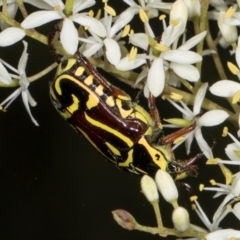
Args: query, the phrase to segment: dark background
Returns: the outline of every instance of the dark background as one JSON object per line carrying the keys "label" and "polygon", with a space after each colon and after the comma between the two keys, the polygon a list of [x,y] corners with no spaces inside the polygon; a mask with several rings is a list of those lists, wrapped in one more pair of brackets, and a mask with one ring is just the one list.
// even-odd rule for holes
{"label": "dark background", "polygon": [[[48,90],[48,82],[54,78],[54,71],[40,80],[31,84],[29,89],[33,97],[38,103],[36,107],[31,109],[33,115],[40,125],[39,127],[34,127],[19,96],[9,108],[6,113],[0,112],[1,125],[0,130],[0,143],[1,149],[0,156],[0,235],[2,240],[43,240],[106,239],[139,239],[159,239],[159,237],[135,231],[129,232],[116,224],[110,212],[116,209],[125,209],[134,215],[138,222],[150,226],[157,226],[152,208],[140,191],[140,178],[119,170],[113,165],[105,161],[100,154],[82,138],[76,134],[58,114],[50,102]],[[27,75],[30,76],[40,71],[53,61],[47,47],[26,38],[29,43],[28,51],[30,54],[27,69]],[[192,194],[199,194],[197,187],[200,183],[207,184],[212,177],[212,173],[220,172],[217,166],[210,166],[206,170],[203,159],[199,163],[199,172],[200,176],[196,179],[191,178],[185,180],[195,189]],[[16,45],[6,48],[1,48],[1,57],[16,67],[24,45],[20,42]],[[161,199],[161,208],[165,227],[172,227],[171,218],[172,207]],[[166,118],[172,116],[172,110],[166,102],[158,101],[161,116]],[[178,203],[190,210],[189,193],[180,187],[181,197]],[[220,138],[222,126],[216,128],[216,132],[211,132],[207,129],[206,139],[211,144],[214,138]],[[201,203],[205,210],[209,207],[208,211],[210,219],[214,209],[206,200],[206,194],[202,193],[199,198]],[[11,94],[14,89],[0,89],[0,102]],[[177,158],[182,159],[187,158],[184,149],[179,149],[176,154]],[[202,226],[195,213],[191,212],[191,222]],[[220,155],[224,153],[224,146],[220,146],[220,140],[214,152]],[[118,87],[122,87],[134,97],[137,92],[119,83]],[[50,27],[42,27],[38,29],[45,35],[54,30]],[[211,59],[207,58],[204,66],[208,71]],[[210,77],[216,80],[214,69],[210,70]],[[199,149],[195,148],[191,155],[198,153]],[[147,102],[142,98],[139,103],[143,105]],[[121,9],[117,8],[118,14]]]}

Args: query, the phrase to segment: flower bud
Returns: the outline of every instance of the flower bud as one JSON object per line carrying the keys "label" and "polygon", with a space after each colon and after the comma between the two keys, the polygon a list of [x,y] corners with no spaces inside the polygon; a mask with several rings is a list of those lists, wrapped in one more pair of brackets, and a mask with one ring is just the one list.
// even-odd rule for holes
{"label": "flower bud", "polygon": [[179,232],[183,232],[187,230],[189,227],[190,222],[189,219],[189,215],[186,209],[182,207],[179,207],[175,208],[172,215],[172,219],[174,226]]}
{"label": "flower bud", "polygon": [[218,25],[220,30],[223,37],[227,42],[231,44],[232,43],[237,41],[238,35],[236,26],[225,24],[224,21],[226,17],[226,12],[220,12],[219,14],[218,21]]}
{"label": "flower bud", "polygon": [[150,202],[151,202],[155,201],[159,199],[159,196],[156,184],[154,180],[150,177],[148,175],[144,175],[141,180],[141,187],[144,194],[148,200]]}
{"label": "flower bud", "polygon": [[115,221],[122,227],[129,230],[134,230],[135,228],[136,222],[134,218],[131,214],[124,210],[119,209],[117,210],[112,211],[113,216]]}
{"label": "flower bud", "polygon": [[171,176],[167,172],[160,169],[159,169],[156,174],[155,178],[158,188],[165,200],[171,203],[175,206],[177,205],[178,192],[175,184]]}
{"label": "flower bud", "polygon": [[189,19],[193,19],[191,18],[199,16],[201,15],[201,8],[200,1],[198,0],[184,0],[185,3],[188,9],[188,15]]}
{"label": "flower bud", "polygon": [[180,20],[180,22],[182,23],[178,24],[179,30],[178,28],[179,35],[183,33],[185,30],[188,17],[188,9],[184,1],[182,0],[176,0],[172,5],[170,12],[170,23],[175,20]]}

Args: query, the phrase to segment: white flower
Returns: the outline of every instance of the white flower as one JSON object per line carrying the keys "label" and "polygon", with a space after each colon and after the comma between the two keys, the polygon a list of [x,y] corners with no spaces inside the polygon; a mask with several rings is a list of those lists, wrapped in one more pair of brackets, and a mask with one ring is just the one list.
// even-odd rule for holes
{"label": "white flower", "polygon": [[[18,9],[18,5],[15,0],[7,0],[7,10],[6,10],[9,16],[14,19],[16,15]],[[27,3],[32,5],[38,8],[43,9],[49,9],[52,7],[43,1],[35,0],[23,0],[23,3]],[[2,30],[3,30],[9,27],[9,25],[5,22],[1,20],[0,22],[0,26]],[[2,6],[3,2],[4,1],[0,0],[0,6]]]}
{"label": "white flower", "polygon": [[226,216],[228,214],[233,211],[230,209],[232,208],[225,207],[221,209],[221,215],[219,215],[219,217],[212,220],[212,223],[209,219],[202,208],[201,207],[201,206],[197,200],[198,199],[194,196],[190,198],[197,205],[192,205],[194,206],[193,210],[197,213],[198,216],[210,232],[213,232],[219,229],[219,225],[220,223]]}
{"label": "white flower", "polygon": [[14,27],[10,27],[8,28],[7,28],[0,33],[0,46],[3,47],[11,45],[19,41],[26,35],[24,31],[22,29]]}
{"label": "white flower", "polygon": [[[165,72],[168,68],[172,69],[175,73],[186,80],[194,82],[198,81],[200,75],[196,67],[191,65],[192,64],[201,61],[202,57],[198,54],[194,52],[189,50],[198,43],[206,36],[206,32],[197,35],[187,41],[176,49],[171,50],[169,47],[179,36],[179,32],[173,29],[176,27],[169,25],[169,27],[163,32],[160,44],[155,47],[158,48],[162,48],[165,50],[160,51],[159,56],[153,56],[151,52],[150,55],[138,54],[135,59],[131,60],[128,59],[128,56],[120,60],[120,61],[116,68],[120,70],[129,70],[140,66],[145,63],[146,59],[153,60],[150,68],[148,71],[144,70],[139,76],[137,82],[138,82],[145,77],[147,77],[147,87],[153,95],[156,97],[161,94],[164,88],[165,82]],[[146,50],[149,44],[149,40],[147,35],[142,33],[130,35],[130,42],[136,46]]]}
{"label": "white flower", "polygon": [[222,230],[218,230],[214,232],[207,234],[206,239],[209,240],[225,240],[236,239],[240,239],[240,231],[239,231],[232,229],[222,229],[224,230],[220,229]]}
{"label": "white flower", "polygon": [[[186,135],[184,140],[182,141],[186,141],[186,144],[187,154],[189,154],[191,145],[192,142],[194,137],[195,137],[198,144],[201,150],[208,159],[213,158],[212,150],[202,136],[201,127],[208,126],[206,127],[217,125],[223,122],[229,115],[225,111],[221,110],[212,110],[205,113],[200,117],[196,118],[200,113],[201,107],[201,105],[206,93],[208,85],[207,83],[204,83],[199,89],[196,95],[194,102],[193,111],[192,111],[188,108],[186,104],[181,101],[180,102],[182,106],[183,107],[181,107],[174,102],[172,100],[168,99],[175,107],[183,113],[185,119],[192,121],[196,121],[196,125],[195,129]],[[175,148],[181,143],[183,142],[180,142],[179,144],[175,146]]]}
{"label": "white flower", "polygon": [[[88,44],[87,46],[86,44],[81,47],[81,52],[82,52],[84,56],[89,57],[93,56],[96,52],[100,50],[105,46],[106,50],[106,56],[108,60],[111,64],[116,65],[120,62],[121,54],[120,49],[118,41],[119,40],[121,36],[121,32],[119,32],[122,28],[130,22],[134,16],[136,9],[132,8],[128,8],[130,9],[121,13],[113,25],[113,16],[109,15],[105,10],[104,18],[101,20],[103,24],[105,33],[106,33],[105,36],[101,37],[101,38],[97,36],[90,28],[89,31],[91,33],[92,37],[86,39],[84,38],[79,38],[79,40]],[[105,2],[105,7],[107,6],[107,2]]]}
{"label": "white flower", "polygon": [[201,8],[200,1],[198,0],[184,0],[185,3],[188,9],[188,16],[191,20],[193,17],[197,17],[201,15]]}
{"label": "white flower", "polygon": [[[239,101],[239,94],[238,94],[240,91],[240,83],[230,80],[221,80],[217,82],[210,87],[210,92],[215,95],[217,96],[224,97],[233,97],[232,102],[233,104]],[[240,62],[240,36],[238,39],[238,44],[236,49],[235,56],[238,67],[233,64],[234,63],[228,62],[228,67],[231,72],[236,75],[240,81],[240,68],[239,70]]]}
{"label": "white flower", "polygon": [[227,211],[226,205],[233,199],[240,196],[240,172],[236,173],[238,174],[235,174],[234,178],[231,184],[232,185],[227,185],[219,183],[214,182],[214,186],[215,185],[219,187],[204,187],[203,190],[213,191],[217,191],[217,194],[216,192],[215,197],[218,197],[226,194],[226,196],[222,202],[219,206],[215,213],[213,217],[213,221],[215,225],[215,229],[218,224],[229,211],[228,209]]}
{"label": "white flower", "polygon": [[24,40],[23,42],[24,46],[24,49],[21,57],[18,64],[18,69],[16,69],[5,63],[3,63],[13,71],[19,75],[14,75],[14,79],[15,78],[19,79],[19,83],[20,87],[14,91],[11,95],[4,100],[0,105],[1,106],[5,105],[4,109],[6,109],[20,94],[22,95],[22,99],[26,109],[33,123],[37,126],[39,126],[37,122],[33,117],[30,110],[29,105],[29,104],[32,106],[36,106],[36,103],[32,97],[28,89],[29,85],[29,83],[26,76],[25,70],[28,57],[27,48],[27,44]]}
{"label": "white flower", "polygon": [[54,10],[50,11],[38,11],[31,14],[21,23],[21,26],[26,29],[34,28],[42,25],[48,22],[59,19],[63,19],[63,24],[60,35],[60,39],[62,44],[64,48],[69,54],[73,55],[77,51],[78,43],[78,32],[74,25],[73,21],[74,22],[88,27],[88,29],[95,33],[97,35],[101,37],[105,37],[106,33],[105,29],[102,23],[98,20],[87,15],[87,13],[83,13],[79,14],[78,12],[95,4],[95,0],[84,0],[74,1],[74,5],[72,10],[73,14],[70,16],[65,16],[64,12],[65,6],[61,0],[45,0],[48,4],[52,6]]}
{"label": "white flower", "polygon": [[178,33],[179,31],[179,36],[184,33],[185,29],[186,29],[186,25],[188,17],[188,9],[184,1],[185,0],[176,0],[173,4],[170,11],[170,22],[172,22],[178,20],[179,22],[180,23],[176,26],[175,31],[176,29]]}
{"label": "white flower", "polygon": [[225,23],[225,19],[231,17],[229,11],[230,13],[230,9],[226,12],[221,11],[218,17],[218,25],[220,30],[222,34],[222,35],[227,42],[231,44],[232,43],[233,43],[237,40],[238,36],[237,30],[236,26],[230,25]]}
{"label": "white flower", "polygon": [[147,1],[141,0],[139,2],[139,4],[132,0],[123,0],[130,6],[127,10],[126,8],[126,12],[130,11],[130,14],[136,14],[138,13],[141,20],[144,24],[145,28],[146,29],[148,34],[153,37],[154,34],[153,33],[150,25],[149,24],[149,18],[157,17],[158,15],[158,10],[164,9],[165,10],[170,10],[172,3],[164,3],[158,0],[145,0]]}

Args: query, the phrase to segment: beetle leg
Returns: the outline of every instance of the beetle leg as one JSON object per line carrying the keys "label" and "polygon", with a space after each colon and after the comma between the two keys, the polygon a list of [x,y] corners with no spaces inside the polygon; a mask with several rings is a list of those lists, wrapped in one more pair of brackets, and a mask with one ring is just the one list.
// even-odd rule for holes
{"label": "beetle leg", "polygon": [[162,129],[162,125],[160,119],[159,113],[156,107],[155,98],[150,92],[148,99],[149,103],[150,114],[154,122],[154,125],[155,129],[160,129],[158,128]]}
{"label": "beetle leg", "polygon": [[172,144],[176,139],[183,136],[188,133],[192,131],[196,128],[196,121],[194,122],[190,125],[177,131],[170,134],[164,137],[160,140],[160,143],[164,145],[168,144]]}

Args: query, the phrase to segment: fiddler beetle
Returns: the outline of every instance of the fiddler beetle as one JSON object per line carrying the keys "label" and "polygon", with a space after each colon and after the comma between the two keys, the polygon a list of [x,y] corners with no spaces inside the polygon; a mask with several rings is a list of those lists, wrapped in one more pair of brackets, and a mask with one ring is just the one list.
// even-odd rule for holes
{"label": "fiddler beetle", "polygon": [[133,173],[154,175],[159,168],[167,171],[171,173],[175,179],[180,179],[190,175],[196,175],[196,165],[192,165],[195,160],[202,156],[201,153],[187,161],[180,161],[175,159],[171,146],[172,142],[177,138],[191,131],[195,128],[195,123],[170,135],[163,137],[156,123],[158,115],[155,105],[154,98],[150,98],[150,115],[146,110],[136,103],[132,101],[129,95],[122,90],[111,84],[106,80],[82,54],[78,53],[76,58],[72,58],[62,61],[59,65],[57,70],[55,79],[50,83],[50,95],[52,103],[57,110],[77,132],[88,140],[106,159],[115,164],[122,169]]}

